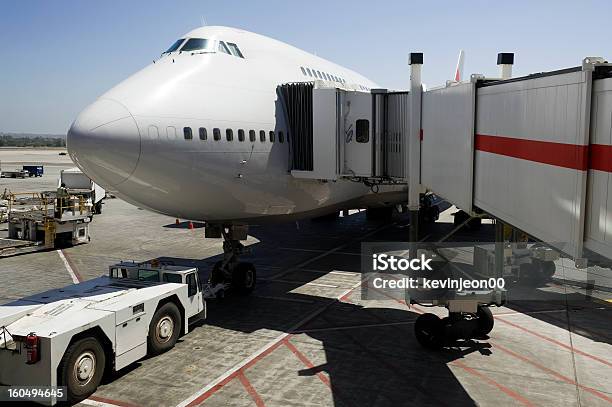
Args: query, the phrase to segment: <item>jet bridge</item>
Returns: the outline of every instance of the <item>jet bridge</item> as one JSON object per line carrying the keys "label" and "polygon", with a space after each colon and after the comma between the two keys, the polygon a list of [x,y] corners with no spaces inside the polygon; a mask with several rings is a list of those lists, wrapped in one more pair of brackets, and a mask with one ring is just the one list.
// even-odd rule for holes
{"label": "jet bridge", "polygon": [[[607,198],[612,190],[612,65],[599,58],[586,58],[579,67],[512,78],[507,78],[511,65],[502,63],[502,78],[487,78],[476,74],[462,82],[449,81],[445,86],[422,91],[420,76],[422,54],[412,54],[410,92],[393,92],[382,90],[367,92],[343,89],[322,81],[282,85],[281,90],[286,108],[292,143],[291,173],[295,178],[317,180],[342,180],[372,183],[408,183],[410,209],[418,209],[418,195],[425,188],[472,215],[486,213],[568,254],[580,263],[584,248],[612,259],[612,199]],[[501,59],[507,58],[509,54],[500,54]]]}
{"label": "jet bridge", "polygon": [[291,164],[291,173],[295,178],[325,180],[336,180],[344,178],[355,180],[385,181],[397,183],[404,183],[408,171],[406,151],[409,105],[408,92],[389,92],[385,90],[373,90],[372,93],[329,86],[329,82],[318,81],[312,82],[286,84],[281,86],[280,91],[284,102],[292,143]]}

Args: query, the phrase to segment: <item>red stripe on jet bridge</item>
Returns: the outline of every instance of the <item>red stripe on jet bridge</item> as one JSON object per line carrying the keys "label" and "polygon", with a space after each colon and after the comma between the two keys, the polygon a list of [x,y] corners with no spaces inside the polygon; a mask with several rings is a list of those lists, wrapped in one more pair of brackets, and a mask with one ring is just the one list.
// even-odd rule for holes
{"label": "red stripe on jet bridge", "polygon": [[608,172],[612,172],[612,145],[591,144],[589,151],[589,168],[591,169]]}
{"label": "red stripe on jet bridge", "polygon": [[[501,136],[497,136],[481,134],[476,134],[475,141],[475,149],[481,151],[547,164],[572,169],[584,171],[588,170],[588,163],[587,159],[589,150],[588,146],[553,142],[530,140]],[[612,170],[612,165],[608,165]]]}

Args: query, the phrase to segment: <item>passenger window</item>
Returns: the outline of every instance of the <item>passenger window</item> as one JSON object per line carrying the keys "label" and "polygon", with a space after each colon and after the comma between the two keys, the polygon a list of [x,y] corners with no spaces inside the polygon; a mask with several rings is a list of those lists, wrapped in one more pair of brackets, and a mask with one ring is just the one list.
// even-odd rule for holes
{"label": "passenger window", "polygon": [[192,274],[187,275],[186,281],[188,286],[188,297],[191,297],[197,294],[198,290],[196,277],[195,273],[190,273]]}
{"label": "passenger window", "polygon": [[266,135],[264,130],[260,130],[260,142],[265,142],[266,140]]}
{"label": "passenger window", "polygon": [[203,141],[207,140],[207,132],[206,128],[200,127],[199,130],[199,136],[200,140],[204,140]]}
{"label": "passenger window", "polygon": [[317,75],[319,79],[323,79],[320,71],[316,71]]}
{"label": "passenger window", "polygon": [[229,48],[232,54],[232,55],[236,56],[240,58],[244,58],[243,54],[241,52],[236,44],[232,43],[227,43],[227,45]]}
{"label": "passenger window", "polygon": [[181,49],[182,52],[186,52],[193,51],[203,50],[208,48],[208,41],[207,39],[197,38],[190,38],[192,39],[188,39]]}
{"label": "passenger window", "polygon": [[231,54],[229,50],[223,41],[219,41],[219,45],[218,49],[219,51],[228,54],[232,55]]}
{"label": "passenger window", "polygon": [[254,130],[249,130],[249,138],[251,142],[255,142],[256,140],[256,134]]}
{"label": "passenger window", "polygon": [[187,140],[191,140],[193,137],[192,133],[192,129],[189,127],[184,127],[183,132],[184,130],[184,139]]}
{"label": "passenger window", "polygon": [[306,76],[306,72],[304,68],[302,67],[300,67],[301,71],[304,76]]}
{"label": "passenger window", "polygon": [[306,68],[306,69],[308,76],[312,77],[312,74],[310,69],[308,68]]}
{"label": "passenger window", "polygon": [[274,142],[275,140],[275,135],[274,131],[270,131],[269,134],[269,140],[270,142]]}
{"label": "passenger window", "polygon": [[221,139],[220,130],[219,128],[214,128],[213,131],[213,137],[215,141],[219,141]]}
{"label": "passenger window", "polygon": [[229,141],[233,141],[233,130],[231,129],[226,129],[226,140]]}
{"label": "passenger window", "polygon": [[173,126],[168,126],[166,130],[168,140],[176,140],[177,136],[177,132],[175,127]]}
{"label": "passenger window", "polygon": [[152,140],[157,140],[159,137],[159,132],[157,126],[155,126],[151,125],[150,127],[149,125],[148,132],[149,138]]}
{"label": "passenger window", "polygon": [[245,140],[245,133],[243,129],[239,129],[238,132],[238,139],[241,143],[242,142]]}
{"label": "passenger window", "polygon": [[283,131],[279,131],[278,134],[278,139],[279,143],[284,143],[284,135]]}
{"label": "passenger window", "polygon": [[359,143],[365,143],[369,142],[369,120],[365,119],[360,119],[356,121],[356,141]]}

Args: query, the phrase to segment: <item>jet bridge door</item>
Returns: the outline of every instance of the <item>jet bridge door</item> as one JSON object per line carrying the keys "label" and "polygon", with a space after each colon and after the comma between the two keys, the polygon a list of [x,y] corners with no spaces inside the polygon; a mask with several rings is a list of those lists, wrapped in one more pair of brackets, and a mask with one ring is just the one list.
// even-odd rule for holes
{"label": "jet bridge door", "polygon": [[372,97],[370,93],[359,92],[355,91],[339,92],[339,99],[340,110],[339,118],[341,131],[339,135],[341,172],[342,176],[348,176],[369,177],[373,175],[373,167],[372,163],[373,153],[372,108]]}

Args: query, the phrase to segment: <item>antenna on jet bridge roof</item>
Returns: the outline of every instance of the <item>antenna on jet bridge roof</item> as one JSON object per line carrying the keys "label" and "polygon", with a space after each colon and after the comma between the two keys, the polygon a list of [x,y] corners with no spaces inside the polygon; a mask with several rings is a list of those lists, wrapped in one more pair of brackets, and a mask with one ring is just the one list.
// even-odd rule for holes
{"label": "antenna on jet bridge roof", "polygon": [[201,19],[202,26],[206,26],[206,22],[204,17],[202,14]]}

